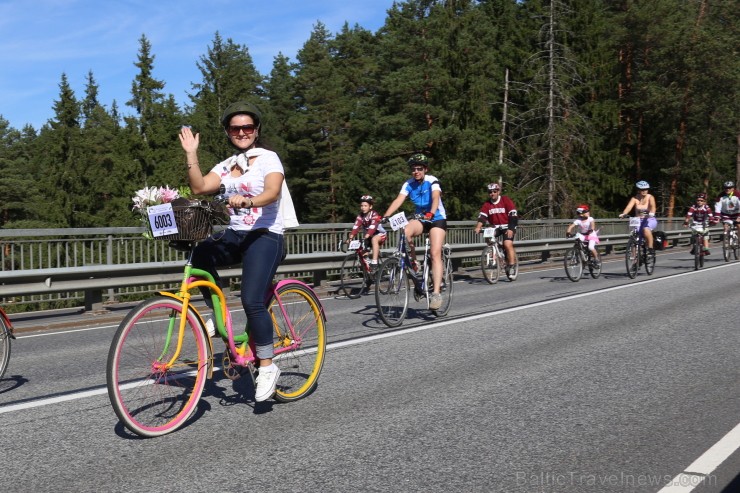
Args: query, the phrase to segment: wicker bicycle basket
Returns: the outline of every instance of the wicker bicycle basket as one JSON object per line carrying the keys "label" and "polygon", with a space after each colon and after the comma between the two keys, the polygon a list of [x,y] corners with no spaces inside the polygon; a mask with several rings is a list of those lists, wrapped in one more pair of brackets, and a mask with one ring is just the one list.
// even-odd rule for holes
{"label": "wicker bicycle basket", "polygon": [[160,240],[176,240],[199,241],[208,237],[212,232],[212,209],[208,203],[195,200],[189,200],[177,199],[172,202],[172,206],[176,224],[178,229],[178,233],[174,234],[159,236],[153,238]]}

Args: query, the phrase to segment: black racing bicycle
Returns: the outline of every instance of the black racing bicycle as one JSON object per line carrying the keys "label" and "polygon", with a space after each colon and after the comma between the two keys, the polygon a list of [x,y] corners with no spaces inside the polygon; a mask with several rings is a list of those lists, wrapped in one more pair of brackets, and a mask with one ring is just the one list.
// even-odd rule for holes
{"label": "black racing bicycle", "polygon": [[641,217],[634,217],[630,218],[629,225],[632,230],[625,252],[625,260],[627,271],[629,278],[634,279],[643,264],[646,272],[649,276],[654,272],[656,257],[654,251],[649,251],[643,232],[646,225],[648,216],[644,215]]}
{"label": "black racing bicycle", "polygon": [[[571,281],[576,282],[580,280],[586,267],[592,278],[597,279],[601,273],[601,261],[594,256],[592,251],[588,248],[588,244],[581,233],[575,233],[574,245],[565,252],[564,261],[565,271],[567,276]],[[574,237],[570,233],[568,237]]]}

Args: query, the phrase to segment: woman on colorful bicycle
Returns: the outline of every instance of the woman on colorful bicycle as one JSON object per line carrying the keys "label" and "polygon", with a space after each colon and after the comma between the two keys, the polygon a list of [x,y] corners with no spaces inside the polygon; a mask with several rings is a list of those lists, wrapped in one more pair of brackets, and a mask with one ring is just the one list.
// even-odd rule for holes
{"label": "woman on colorful bicycle", "polygon": [[350,243],[362,228],[365,241],[370,243],[372,250],[372,257],[370,263],[371,271],[375,271],[378,266],[378,262],[380,247],[385,241],[387,237],[387,233],[381,223],[383,218],[377,212],[373,210],[374,198],[370,195],[363,195],[360,199],[360,213],[357,217],[350,233],[345,243]]}
{"label": "woman on colorful bicycle", "polygon": [[[218,284],[219,277],[215,268],[242,263],[241,299],[247,319],[250,338],[255,344],[256,357],[259,363],[259,374],[256,380],[255,400],[259,402],[269,399],[274,393],[280,370],[273,362],[273,326],[265,304],[265,298],[283,254],[283,233],[286,226],[284,219],[294,217],[291,200],[284,183],[284,169],[276,153],[261,147],[259,140],[262,132],[260,110],[251,103],[240,101],[227,106],[221,121],[229,142],[236,150],[235,154],[212,167],[206,175],[202,174],[198,160],[199,133],[194,134],[189,127],[182,127],[179,137],[186,155],[187,171],[191,189],[196,194],[213,194],[221,190],[228,198],[230,221],[229,227],[198,244],[193,254],[193,266],[210,272]],[[213,323],[210,319],[207,323],[210,332]]]}
{"label": "woman on colorful bicycle", "polygon": [[630,211],[634,209],[635,216],[642,218],[640,229],[646,241],[649,254],[654,254],[653,239],[652,230],[657,227],[657,219],[655,218],[656,208],[656,202],[654,196],[649,193],[650,186],[648,182],[641,180],[635,184],[638,191],[636,195],[632,197],[623,211],[619,216],[621,218],[627,217]]}
{"label": "woman on colorful bicycle", "polygon": [[590,208],[588,204],[581,204],[576,209],[578,217],[567,229],[566,234],[569,238],[572,234],[574,229],[577,229],[577,232],[584,235],[584,240],[588,242],[588,247],[597,263],[600,262],[600,257],[596,247],[599,242],[598,235],[596,229],[596,222],[594,218],[590,216]]}
{"label": "woman on colorful bicycle", "polygon": [[413,262],[414,271],[418,269],[414,245],[414,238],[425,233],[429,234],[430,244],[430,252],[432,260],[432,269],[434,288],[429,300],[429,308],[433,310],[439,309],[442,305],[441,288],[443,273],[442,249],[445,242],[447,225],[445,209],[441,197],[441,188],[438,178],[428,174],[428,158],[424,154],[416,153],[407,161],[413,177],[404,183],[398,196],[389,206],[383,217],[388,217],[398,210],[408,196],[415,206],[415,214],[424,214],[424,222],[413,218],[405,228],[405,234],[408,240],[409,255]]}

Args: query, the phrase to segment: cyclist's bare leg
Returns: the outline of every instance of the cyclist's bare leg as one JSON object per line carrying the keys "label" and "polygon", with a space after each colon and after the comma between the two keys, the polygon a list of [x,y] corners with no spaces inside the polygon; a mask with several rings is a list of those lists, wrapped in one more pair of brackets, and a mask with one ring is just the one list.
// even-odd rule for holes
{"label": "cyclist's bare leg", "polygon": [[407,247],[410,259],[415,262],[417,262],[414,240],[415,240],[415,237],[423,234],[423,225],[420,221],[416,220],[411,220],[408,224],[405,229],[405,234],[407,238]]}
{"label": "cyclist's bare leg", "polygon": [[517,259],[514,247],[513,240],[506,238],[504,238],[503,244],[505,252],[508,265],[513,265],[517,263]]}
{"label": "cyclist's bare leg", "polygon": [[646,241],[647,246],[649,249],[653,249],[653,234],[651,229],[647,227],[643,227],[643,234]]}
{"label": "cyclist's bare leg", "polygon": [[376,264],[379,256],[379,251],[380,247],[381,239],[380,235],[377,235],[377,234],[372,236],[371,240],[372,244],[372,259]]}
{"label": "cyclist's bare leg", "polygon": [[441,286],[444,269],[442,257],[442,249],[446,236],[446,230],[436,227],[430,229],[429,233],[430,243],[430,250],[432,261],[432,270],[434,286],[433,292],[439,294],[441,290]]}

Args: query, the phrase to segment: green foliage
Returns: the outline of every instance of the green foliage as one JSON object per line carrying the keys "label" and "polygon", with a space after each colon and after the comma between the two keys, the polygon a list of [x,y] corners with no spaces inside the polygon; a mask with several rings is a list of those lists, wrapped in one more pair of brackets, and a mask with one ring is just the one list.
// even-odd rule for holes
{"label": "green foliage", "polygon": [[[132,193],[145,186],[187,186],[184,158],[176,132],[186,123],[200,134],[199,160],[204,173],[233,152],[220,124],[224,108],[238,99],[256,103],[263,113],[260,141],[280,154],[301,222],[351,221],[357,215],[359,195],[372,194],[381,214],[409,176],[405,160],[415,151],[430,156],[430,173],[441,180],[445,205],[451,220],[473,219],[486,195],[485,184],[499,180],[524,217],[571,217],[574,205],[585,201],[602,214],[615,214],[622,209],[638,178],[653,183],[660,213],[681,212],[689,196],[702,189],[715,194],[725,179],[740,180],[738,165],[740,62],[735,49],[739,11],[733,0],[625,0],[619,3],[602,0],[408,0],[395,3],[378,33],[347,24],[333,34],[319,21],[293,61],[277,53],[269,76],[257,72],[247,46],[216,34],[195,63],[202,77],[193,83],[188,106],[181,109],[156,76],[154,49],[142,34],[134,63],[138,71],[124,100],[136,114],[122,118],[115,100],[108,108],[99,101],[99,85],[90,71],[80,100],[62,73],[52,118],[39,129],[13,129],[0,115],[0,227],[77,227],[138,225],[130,209]],[[510,84],[505,96],[505,73],[508,68]]]}

